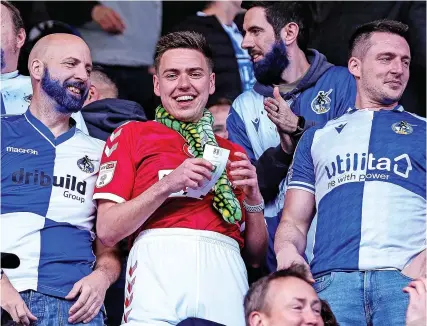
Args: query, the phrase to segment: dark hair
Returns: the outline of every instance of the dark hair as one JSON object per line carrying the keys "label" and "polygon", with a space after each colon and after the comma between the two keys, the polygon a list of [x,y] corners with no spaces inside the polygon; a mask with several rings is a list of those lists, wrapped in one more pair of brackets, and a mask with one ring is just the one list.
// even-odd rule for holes
{"label": "dark hair", "polygon": [[154,63],[155,68],[157,73],[159,68],[160,60],[163,54],[167,51],[173,49],[191,49],[196,50],[202,53],[205,57],[207,61],[208,66],[211,71],[213,70],[213,58],[212,51],[204,36],[199,33],[191,31],[180,31],[176,32],[169,33],[161,37],[157,43],[156,47]]}
{"label": "dark hair", "polygon": [[294,277],[302,280],[310,284],[307,279],[306,275],[307,271],[304,265],[294,264],[287,269],[277,271],[270,274],[264,277],[253,283],[245,296],[244,301],[244,305],[246,325],[249,325],[249,317],[252,312],[257,311],[264,311],[269,308],[265,306],[265,301],[266,295],[267,295],[270,283],[274,280],[279,279],[290,277]]}
{"label": "dark hair", "polygon": [[408,41],[408,25],[405,24],[398,21],[392,20],[383,19],[374,21],[358,26],[351,36],[349,43],[349,58],[355,55],[355,52],[359,52],[356,55],[362,57],[365,55],[370,46],[369,42],[370,38],[373,33],[378,32],[394,34],[398,35],[402,37]]}
{"label": "dark hair", "polygon": [[8,1],[4,1],[2,0],[1,3],[3,5],[8,9],[11,15],[12,20],[14,27],[15,33],[18,34],[18,33],[21,28],[24,29],[25,29],[23,20],[21,16],[20,11],[12,4]]}
{"label": "dark hair", "polygon": [[324,326],[339,326],[339,325],[327,301],[323,300],[319,300],[321,301],[321,316],[324,323]]}
{"label": "dark hair", "polygon": [[289,23],[294,22],[299,26],[299,32],[297,38],[297,43],[300,49],[305,52],[307,48],[309,40],[309,32],[312,22],[312,14],[308,3],[299,1],[242,1],[242,8],[247,9],[256,7],[260,7],[265,9],[266,18],[269,24],[272,26],[275,33],[276,39],[279,39],[281,30]]}

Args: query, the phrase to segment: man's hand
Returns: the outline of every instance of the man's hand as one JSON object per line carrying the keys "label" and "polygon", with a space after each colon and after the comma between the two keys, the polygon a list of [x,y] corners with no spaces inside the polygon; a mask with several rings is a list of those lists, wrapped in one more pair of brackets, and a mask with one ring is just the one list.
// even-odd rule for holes
{"label": "man's hand", "polygon": [[248,157],[243,153],[239,152],[235,152],[234,155],[241,158],[241,161],[228,162],[228,168],[229,168],[233,186],[237,186],[241,187],[245,195],[246,202],[250,205],[255,205],[260,204],[263,200],[259,189],[257,177],[256,170],[255,166],[253,166]]}
{"label": "man's hand", "polygon": [[277,270],[286,269],[290,267],[294,264],[303,265],[306,269],[306,277],[309,282],[314,283],[315,281],[310,271],[310,268],[302,256],[298,253],[294,245],[290,245],[285,247],[276,254],[277,266]]}
{"label": "man's hand", "polygon": [[104,275],[102,271],[96,270],[73,285],[72,289],[64,299],[70,300],[75,299],[80,292],[80,294],[78,299],[70,309],[68,323],[77,323],[82,322],[86,323],[92,320],[99,312],[104,300],[106,292],[110,284],[106,275]]}
{"label": "man's hand", "polygon": [[103,30],[109,33],[116,34],[121,34],[125,30],[125,26],[122,19],[118,13],[112,9],[106,6],[100,4],[93,7],[91,15],[93,20],[100,25]]}
{"label": "man's hand", "polygon": [[409,303],[406,316],[406,326],[422,326],[426,325],[426,299],[427,283],[425,278],[420,278],[409,283],[408,286],[403,289],[403,291],[409,294]]}
{"label": "man's hand", "polygon": [[264,107],[270,120],[275,124],[279,133],[283,133],[290,134],[297,130],[298,122],[298,117],[294,114],[285,100],[281,97],[278,86],[275,86],[273,92],[274,98],[269,97],[264,100]]}
{"label": "man's hand", "polygon": [[29,310],[21,296],[18,292],[13,286],[4,274],[0,282],[1,291],[0,304],[1,308],[8,312],[12,318],[14,322],[24,325],[30,325],[30,321],[36,321],[37,319]]}
{"label": "man's hand", "polygon": [[185,191],[187,187],[190,188],[195,189],[203,184],[204,179],[211,180],[212,174],[214,167],[210,162],[202,158],[187,158],[184,162],[168,175],[163,178],[167,183],[170,192],[173,193],[183,190]]}

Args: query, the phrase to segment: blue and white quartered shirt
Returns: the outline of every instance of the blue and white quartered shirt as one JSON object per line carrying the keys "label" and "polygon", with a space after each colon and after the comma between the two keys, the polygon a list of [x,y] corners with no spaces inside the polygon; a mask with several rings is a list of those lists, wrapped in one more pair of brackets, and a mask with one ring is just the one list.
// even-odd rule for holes
{"label": "blue and white quartered shirt", "polygon": [[370,111],[366,109],[360,110],[353,109],[341,117],[330,121],[321,127],[314,127],[306,131],[298,144],[294,158],[293,166],[290,172],[288,189],[300,189],[313,193],[315,197],[317,214],[317,225],[311,265],[313,275],[320,276],[331,271],[345,271],[372,270],[393,268],[401,270],[419,253],[426,248],[426,120],[404,110],[401,105],[391,110]]}
{"label": "blue and white quartered shirt", "polygon": [[25,114],[5,117],[1,118],[1,238],[0,242],[2,251],[17,254],[21,262],[17,269],[5,271],[11,282],[18,291],[33,290],[49,295],[65,297],[77,281],[91,273],[95,262],[95,257],[92,250],[92,243],[95,237],[93,233],[96,209],[95,203],[92,198],[104,142],[88,136],[74,126],[70,130],[56,138],[46,126],[32,115],[29,109]]}

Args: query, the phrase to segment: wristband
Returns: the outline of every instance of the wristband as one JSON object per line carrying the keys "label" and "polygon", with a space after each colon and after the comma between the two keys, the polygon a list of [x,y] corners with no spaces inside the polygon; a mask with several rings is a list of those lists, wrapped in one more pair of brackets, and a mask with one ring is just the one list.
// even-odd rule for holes
{"label": "wristband", "polygon": [[243,200],[243,206],[246,211],[250,213],[254,213],[261,212],[263,211],[265,207],[263,199],[262,202],[260,204],[256,205],[250,205],[246,203],[246,200]]}

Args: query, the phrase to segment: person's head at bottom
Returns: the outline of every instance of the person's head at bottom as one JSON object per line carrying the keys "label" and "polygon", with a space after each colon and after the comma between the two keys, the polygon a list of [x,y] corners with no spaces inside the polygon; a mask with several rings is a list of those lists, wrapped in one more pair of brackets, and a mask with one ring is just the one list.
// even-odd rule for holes
{"label": "person's head at bottom", "polygon": [[176,119],[185,122],[197,122],[202,118],[209,95],[213,94],[215,90],[215,75],[213,72],[212,53],[210,48],[204,37],[198,33],[185,31],[171,33],[164,36],[159,40],[156,47],[155,62],[155,68],[156,72],[153,76],[154,88],[154,93],[160,97],[162,105],[166,111]]}
{"label": "person's head at bottom", "polygon": [[294,265],[287,269],[277,271],[260,279],[251,286],[244,299],[245,318],[247,326],[303,326],[307,325],[320,326],[325,325],[322,316],[322,303],[313,287],[307,280],[304,266],[300,265]]}

